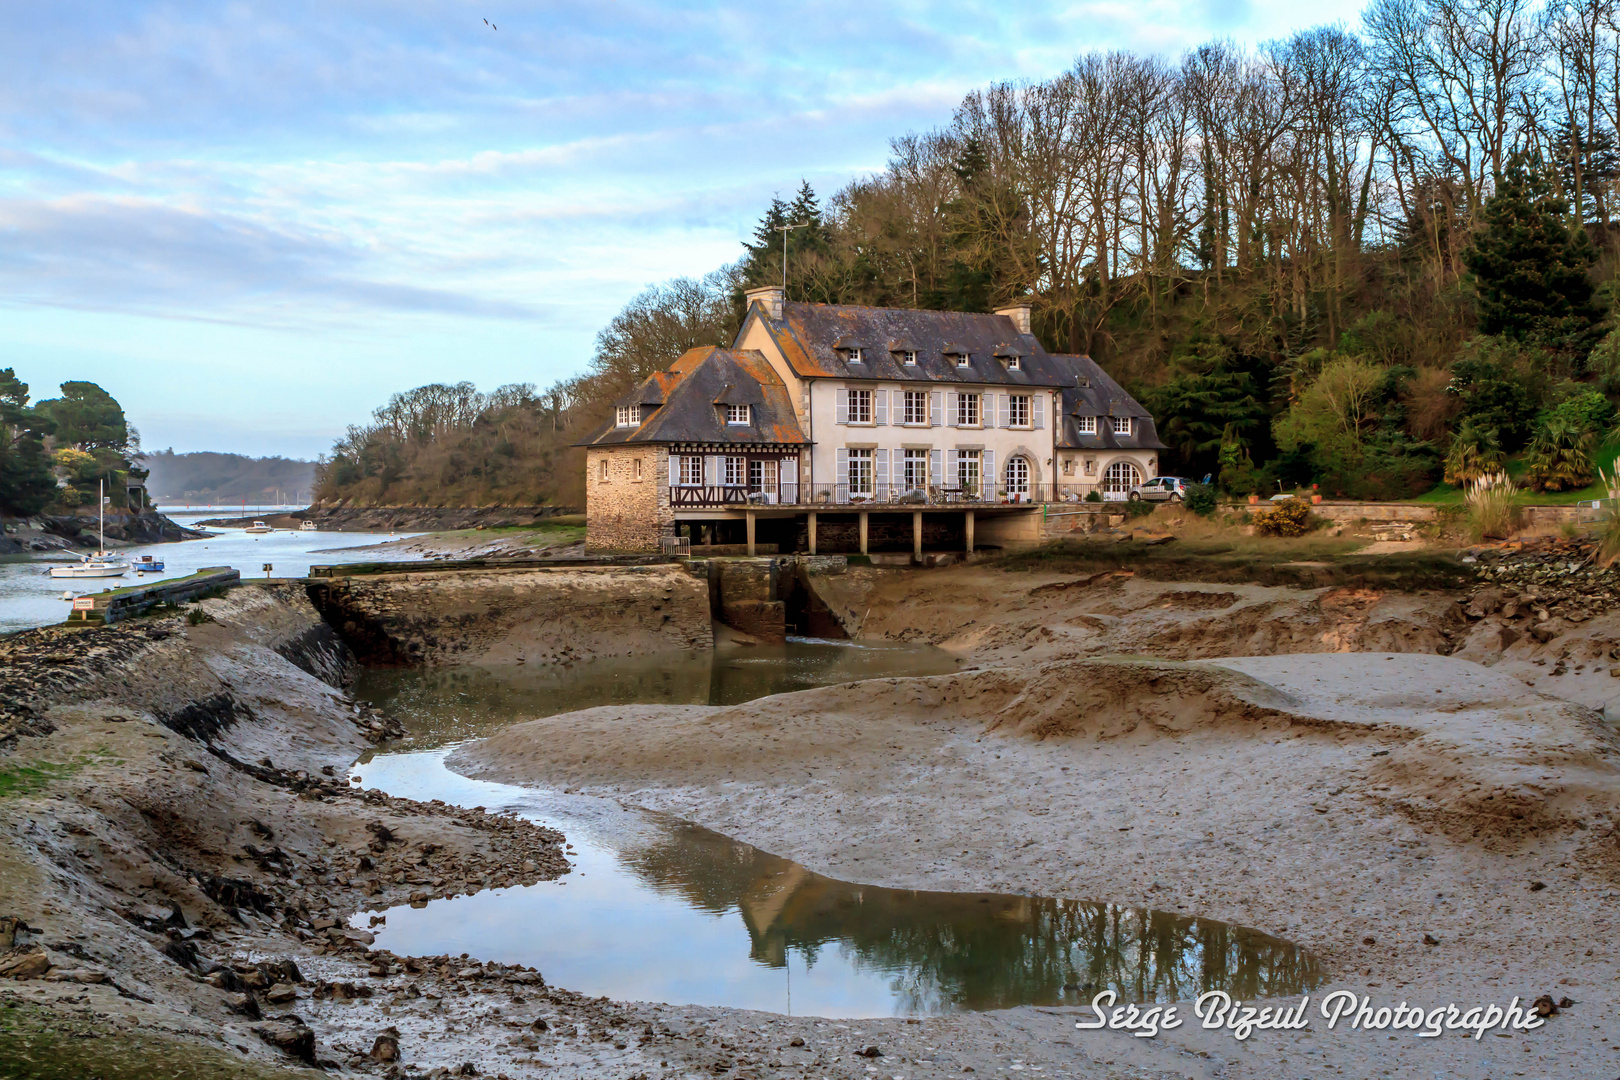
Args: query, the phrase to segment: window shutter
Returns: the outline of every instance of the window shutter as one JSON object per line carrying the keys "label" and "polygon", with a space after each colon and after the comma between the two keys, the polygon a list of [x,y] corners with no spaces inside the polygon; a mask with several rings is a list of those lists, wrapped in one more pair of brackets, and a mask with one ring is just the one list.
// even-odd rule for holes
{"label": "window shutter", "polygon": [[929,452],[930,460],[930,475],[931,483],[935,486],[941,485],[943,481],[942,450],[932,448]]}
{"label": "window shutter", "polygon": [[1037,393],[1032,395],[1031,402],[1031,420],[1033,428],[1041,430],[1044,426],[1043,404],[1045,399],[1045,394]]}
{"label": "window shutter", "polygon": [[982,476],[983,492],[986,497],[994,497],[999,485],[995,465],[995,454],[993,450],[987,449],[982,452]]}
{"label": "window shutter", "polygon": [[954,392],[946,392],[945,398],[946,418],[946,426],[956,427],[958,418],[958,394]]}
{"label": "window shutter", "polygon": [[718,476],[719,464],[719,458],[715,456],[707,456],[703,459],[705,463],[704,471],[704,485],[711,487],[719,486],[720,481]]}
{"label": "window shutter", "polygon": [[779,482],[782,501],[790,503],[798,503],[802,501],[799,496],[798,483],[799,461],[797,457],[785,457],[780,460],[779,469]]}
{"label": "window shutter", "polygon": [[839,447],[836,452],[836,474],[834,482],[834,498],[836,502],[838,498],[838,493],[841,489],[847,495],[847,486],[849,481],[848,454],[847,448]]}
{"label": "window shutter", "polygon": [[873,452],[874,462],[875,495],[880,500],[885,499],[887,494],[889,453],[887,449],[878,449]]}
{"label": "window shutter", "polygon": [[889,392],[885,390],[874,390],[873,395],[874,422],[878,425],[888,425],[888,404]]}
{"label": "window shutter", "polygon": [[938,392],[933,392],[929,395],[930,401],[929,425],[933,427],[941,426],[942,420],[942,394]]}
{"label": "window shutter", "polygon": [[955,449],[946,449],[945,454],[945,468],[946,482],[952,485],[959,484],[958,454]]}
{"label": "window shutter", "polygon": [[999,413],[999,417],[996,426],[1004,429],[1010,427],[1010,396],[1005,394],[997,395],[997,401]]}
{"label": "window shutter", "polygon": [[847,424],[849,419],[849,407],[848,390],[840,387],[836,392],[836,424]]}

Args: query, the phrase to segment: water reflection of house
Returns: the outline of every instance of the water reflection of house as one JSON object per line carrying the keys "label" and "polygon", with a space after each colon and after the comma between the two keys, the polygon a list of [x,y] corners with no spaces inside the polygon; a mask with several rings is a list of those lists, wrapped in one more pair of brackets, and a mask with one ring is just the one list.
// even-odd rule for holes
{"label": "water reflection of house", "polygon": [[787,303],[780,288],[751,290],[748,313],[732,347],[694,349],[617,401],[613,418],[581,443],[586,447],[588,547],[649,550],[676,535],[703,542],[774,544],[779,551],[950,550],[1039,538],[1042,504],[1078,500],[1096,489],[1116,493],[1157,474],[1159,443],[1151,416],[1087,357],[1048,354],[1030,331],[1030,308],[1021,304],[988,314]]}

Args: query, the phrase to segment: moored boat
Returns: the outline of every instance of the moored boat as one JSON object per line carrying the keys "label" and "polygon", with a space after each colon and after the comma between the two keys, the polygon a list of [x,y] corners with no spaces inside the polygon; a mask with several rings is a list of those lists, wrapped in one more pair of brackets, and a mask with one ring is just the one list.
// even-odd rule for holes
{"label": "moored boat", "polygon": [[265,534],[272,533],[274,530],[263,521],[259,520],[255,520],[250,526],[244,529],[244,532],[251,534]]}
{"label": "moored boat", "polygon": [[143,556],[135,563],[133,568],[137,573],[160,572],[164,571],[164,562],[156,559],[151,555]]}
{"label": "moored boat", "polygon": [[105,550],[104,509],[105,505],[104,484],[98,486],[98,550],[90,555],[82,556],[80,563],[50,568],[49,577],[60,579],[107,578],[123,576],[130,568],[129,562]]}
{"label": "moored boat", "polygon": [[305,520],[300,524],[300,531],[318,531],[318,527],[313,521]]}

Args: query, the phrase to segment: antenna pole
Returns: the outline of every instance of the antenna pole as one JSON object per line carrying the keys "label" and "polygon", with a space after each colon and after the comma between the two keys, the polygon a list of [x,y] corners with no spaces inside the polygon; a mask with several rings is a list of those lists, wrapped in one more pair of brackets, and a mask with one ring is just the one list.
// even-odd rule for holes
{"label": "antenna pole", "polygon": [[775,231],[781,231],[783,235],[783,286],[784,300],[786,297],[788,278],[787,274],[788,252],[788,235],[791,231],[809,226],[811,222],[802,222],[797,224],[777,226]]}

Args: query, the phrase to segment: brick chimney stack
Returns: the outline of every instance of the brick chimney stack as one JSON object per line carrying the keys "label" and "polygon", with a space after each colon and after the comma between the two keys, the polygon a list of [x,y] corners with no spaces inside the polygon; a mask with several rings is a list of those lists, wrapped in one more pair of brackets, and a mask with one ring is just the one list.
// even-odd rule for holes
{"label": "brick chimney stack", "polygon": [[1028,303],[1024,303],[1001,308],[995,310],[994,315],[1010,317],[1020,334],[1027,335],[1031,333],[1031,307]]}

